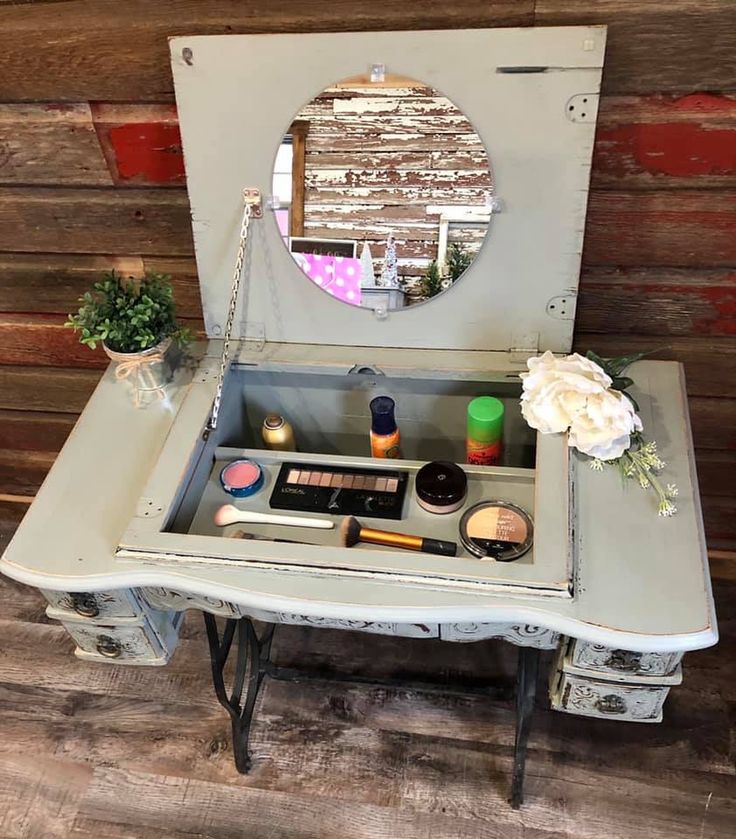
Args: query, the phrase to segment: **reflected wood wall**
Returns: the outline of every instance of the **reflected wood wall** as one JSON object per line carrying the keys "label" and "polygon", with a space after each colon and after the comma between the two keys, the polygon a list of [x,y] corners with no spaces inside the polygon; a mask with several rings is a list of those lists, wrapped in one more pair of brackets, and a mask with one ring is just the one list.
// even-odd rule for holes
{"label": "reflected wood wall", "polygon": [[[360,255],[362,243],[369,244],[377,274],[382,269],[388,232],[394,232],[399,274],[402,279],[420,278],[438,254],[440,217],[438,205],[483,211],[492,192],[491,169],[485,147],[469,121],[452,102],[431,88],[407,79],[397,79],[394,86],[344,83],[323,92],[298,113],[297,119],[310,125],[306,143],[305,236],[356,240]],[[480,225],[452,225],[450,241],[463,246],[469,254],[475,254],[484,239],[486,227]]]}
{"label": "reflected wood wall", "polygon": [[710,547],[736,548],[736,506],[731,475],[736,462],[736,49],[736,8],[732,0],[675,0],[663,5],[632,0],[457,0],[386,1],[371,8],[357,1],[293,0],[258,6],[215,0],[204,5],[178,0],[108,4],[101,0],[0,4],[0,495],[32,496],[100,376],[105,357],[80,347],[61,323],[78,296],[101,271],[111,266],[136,275],[149,268],[174,275],[181,314],[196,327],[201,323],[184,175],[166,37],[179,34],[546,25],[609,24],[609,38],[592,180],[578,315],[577,347],[607,354],[658,347],[655,357],[680,359],[685,365]]}

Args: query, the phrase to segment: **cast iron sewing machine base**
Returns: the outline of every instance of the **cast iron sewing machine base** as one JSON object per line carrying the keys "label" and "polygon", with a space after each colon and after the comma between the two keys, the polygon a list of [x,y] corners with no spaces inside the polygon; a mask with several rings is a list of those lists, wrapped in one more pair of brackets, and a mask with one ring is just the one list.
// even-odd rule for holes
{"label": "cast iron sewing machine base", "polygon": [[[237,770],[244,775],[253,765],[249,749],[250,732],[257,695],[264,677],[297,682],[312,679],[371,684],[442,693],[453,693],[452,689],[444,685],[395,679],[377,679],[352,675],[322,674],[275,666],[270,659],[271,646],[276,624],[268,624],[259,638],[250,618],[226,619],[221,638],[214,614],[204,613],[215,690],[218,700],[231,716],[234,760]],[[536,692],[540,650],[520,646],[517,667],[515,698],[516,712],[516,730],[510,804],[517,810],[523,802],[523,787],[527,745]],[[224,671],[233,645],[236,629],[238,634],[233,686],[229,696],[224,679]],[[502,687],[487,686],[480,691],[484,696],[502,699],[510,698],[509,690]],[[464,688],[461,693],[477,692]]]}

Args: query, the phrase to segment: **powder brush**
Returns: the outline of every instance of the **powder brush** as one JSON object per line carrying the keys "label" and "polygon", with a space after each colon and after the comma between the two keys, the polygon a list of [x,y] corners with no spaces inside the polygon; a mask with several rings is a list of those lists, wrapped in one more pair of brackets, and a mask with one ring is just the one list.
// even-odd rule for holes
{"label": "powder brush", "polygon": [[457,550],[457,544],[453,542],[363,527],[355,517],[349,516],[344,519],[340,528],[340,539],[343,547],[351,547],[359,542],[363,542],[397,548],[446,556],[456,556]]}
{"label": "powder brush", "polygon": [[331,520],[257,512],[241,510],[230,504],[226,504],[220,507],[214,514],[214,522],[216,526],[223,527],[236,523],[267,524],[302,527],[316,529],[333,529],[335,525]]}

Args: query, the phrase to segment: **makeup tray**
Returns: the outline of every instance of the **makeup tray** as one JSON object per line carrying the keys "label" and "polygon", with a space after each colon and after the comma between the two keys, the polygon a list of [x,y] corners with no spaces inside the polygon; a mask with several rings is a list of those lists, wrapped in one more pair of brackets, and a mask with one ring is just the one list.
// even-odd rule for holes
{"label": "makeup tray", "polygon": [[[575,540],[575,477],[578,466],[562,435],[537,436],[520,417],[520,374],[530,354],[570,351],[605,34],[598,26],[537,29],[181,37],[170,42],[207,339],[192,376],[180,369],[176,419],[143,484],[140,502],[119,542],[118,556],[154,563],[223,563],[271,572],[319,575],[326,579],[375,579],[438,589],[573,598],[578,546]],[[350,306],[329,296],[304,278],[285,248],[269,205],[275,154],[293,116],[314,95],[337,80],[361,73],[377,63],[400,75],[420,79],[445,93],[469,118],[488,150],[496,196],[487,237],[472,265],[453,287],[436,299],[396,312]],[[277,473],[284,461],[317,470],[320,466],[404,470],[410,475],[401,520],[359,517],[364,526],[458,542],[456,558],[361,544],[341,548],[338,516],[334,531],[255,524],[215,527],[212,515],[223,504],[274,514],[268,503]],[[506,500],[527,510],[534,521],[534,546],[513,563],[472,557],[460,544],[458,528],[461,516],[473,503]],[[496,396],[505,404],[504,457],[498,466],[465,465],[465,421],[468,402],[480,395]],[[428,513],[418,505],[413,489],[415,472],[432,459],[461,464],[468,477],[468,499],[461,509],[445,516]],[[246,261],[216,427],[208,430],[216,392],[245,188],[261,190],[264,218],[252,219]],[[404,459],[381,460],[370,458],[370,400],[380,394],[394,398]],[[265,486],[251,497],[234,499],[219,484],[222,466],[243,456],[255,460],[265,472]],[[294,428],[297,452],[266,450],[259,434],[266,414],[282,414]],[[237,530],[293,543],[232,538]]]}

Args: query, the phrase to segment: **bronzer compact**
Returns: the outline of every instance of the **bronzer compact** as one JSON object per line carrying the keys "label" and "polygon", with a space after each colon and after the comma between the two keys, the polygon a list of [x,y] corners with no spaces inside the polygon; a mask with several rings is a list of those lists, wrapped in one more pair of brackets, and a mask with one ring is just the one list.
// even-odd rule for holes
{"label": "bronzer compact", "polygon": [[527,512],[517,505],[502,501],[486,501],[473,506],[464,513],[460,523],[460,536],[463,546],[476,557],[506,562],[515,560],[527,553],[533,544],[533,523]]}
{"label": "bronzer compact", "polygon": [[[379,580],[394,586],[396,600],[416,586],[456,595],[469,606],[499,593],[573,598],[576,556],[574,492],[577,464],[562,435],[536,435],[520,415],[520,376],[530,355],[570,352],[606,29],[583,26],[435,31],[180,36],[169,41],[207,343],[172,387],[173,424],[158,447],[117,554],[147,563],[231,563],[238,573],[263,575],[285,591],[295,584],[289,575],[312,575],[316,588],[358,587]],[[264,418],[287,417],[299,450],[282,451],[263,443]],[[458,544],[456,555],[399,549],[401,537]],[[340,525],[352,514],[363,537],[348,546],[340,541]],[[379,459],[371,449],[371,426],[375,442],[400,428],[400,441],[381,440],[396,460]],[[459,529],[464,513],[491,498],[509,503],[468,514],[463,541]],[[281,516],[329,522],[331,528],[287,526]],[[376,408],[395,406],[394,422],[376,425]],[[263,488],[245,495],[258,483],[257,469],[230,463],[249,459],[263,470]],[[467,410],[480,397],[493,413]],[[241,526],[254,538],[225,538]],[[496,445],[503,415],[503,447]]]}

